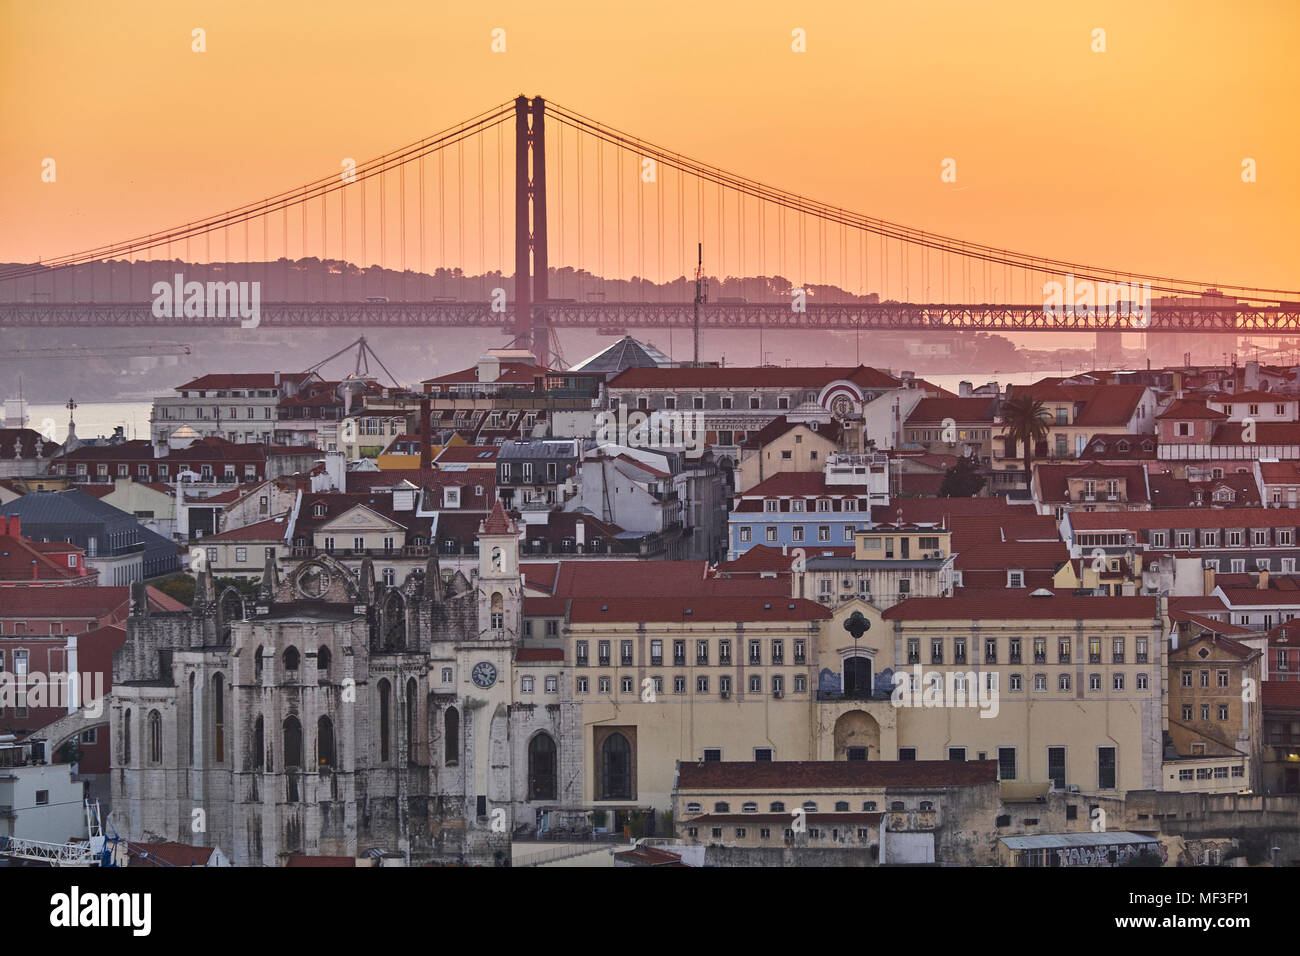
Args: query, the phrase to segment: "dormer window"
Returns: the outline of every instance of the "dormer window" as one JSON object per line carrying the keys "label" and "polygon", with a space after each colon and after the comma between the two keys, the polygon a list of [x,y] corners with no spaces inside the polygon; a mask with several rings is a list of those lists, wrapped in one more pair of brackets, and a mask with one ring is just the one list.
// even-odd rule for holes
{"label": "dormer window", "polygon": [[322,503],[318,503],[313,506],[313,517],[324,517],[327,513],[327,506]]}
{"label": "dormer window", "polygon": [[[1117,450],[1122,453],[1126,453],[1129,451],[1130,447],[1129,443],[1126,441],[1121,441],[1117,443]],[[1101,446],[1101,443],[1098,444]]]}
{"label": "dormer window", "polygon": [[460,507],[460,489],[456,486],[448,486],[443,489],[443,506],[447,508],[456,508]]}

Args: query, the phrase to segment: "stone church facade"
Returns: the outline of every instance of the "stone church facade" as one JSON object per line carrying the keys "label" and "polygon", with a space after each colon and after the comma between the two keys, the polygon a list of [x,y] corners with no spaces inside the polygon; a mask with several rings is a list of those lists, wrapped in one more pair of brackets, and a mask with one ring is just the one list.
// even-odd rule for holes
{"label": "stone church facade", "polygon": [[518,564],[518,528],[498,506],[479,529],[480,561],[472,580],[442,573],[435,557],[396,587],[377,586],[368,558],[357,572],[326,556],[306,560],[281,575],[269,560],[254,601],[243,600],[234,589],[215,595],[210,571],[200,574],[192,607],[188,612],[160,613],[135,600],[125,643],[115,654],[111,708],[113,825],[127,839],[219,845],[235,865],[283,865],[290,854],[399,857],[412,866],[434,863],[507,864],[515,819],[530,819],[536,775],[538,734],[559,743],[565,705],[515,705],[513,668],[523,632],[522,586]]}

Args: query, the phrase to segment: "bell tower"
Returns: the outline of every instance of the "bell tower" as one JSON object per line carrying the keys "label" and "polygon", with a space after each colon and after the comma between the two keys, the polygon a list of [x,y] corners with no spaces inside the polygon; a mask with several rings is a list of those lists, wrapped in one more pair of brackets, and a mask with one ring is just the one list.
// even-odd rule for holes
{"label": "bell tower", "polygon": [[479,564],[476,583],[479,603],[479,627],[481,639],[517,644],[522,636],[522,585],[519,568],[519,525],[507,515],[502,503],[498,499],[492,511],[480,526],[478,537],[479,549]]}

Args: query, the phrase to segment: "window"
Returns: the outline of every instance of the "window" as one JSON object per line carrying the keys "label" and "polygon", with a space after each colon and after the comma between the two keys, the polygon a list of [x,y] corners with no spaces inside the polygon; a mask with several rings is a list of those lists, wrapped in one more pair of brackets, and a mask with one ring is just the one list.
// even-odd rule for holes
{"label": "window", "polygon": [[601,748],[601,800],[624,800],[633,799],[632,788],[632,754],[630,745],[623,733],[613,732],[605,739]]}
{"label": "window", "polygon": [[915,747],[900,747],[898,753],[898,760],[903,761],[915,761],[917,758]]}
{"label": "window", "polygon": [[530,741],[528,753],[528,791],[530,800],[557,800],[556,746],[552,737],[544,732],[540,732]]}
{"label": "window", "polygon": [[1098,747],[1098,789],[1116,789],[1116,747]]}
{"label": "window", "polygon": [[1016,752],[1014,747],[999,747],[997,751],[997,757],[999,768],[999,780],[1016,780]]}

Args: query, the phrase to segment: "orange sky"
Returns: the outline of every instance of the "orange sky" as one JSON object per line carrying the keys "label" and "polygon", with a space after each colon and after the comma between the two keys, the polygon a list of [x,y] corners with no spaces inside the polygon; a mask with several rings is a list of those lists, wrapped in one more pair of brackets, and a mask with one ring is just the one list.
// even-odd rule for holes
{"label": "orange sky", "polygon": [[[1300,4],[1289,2],[940,2],[590,2],[499,3],[186,0],[0,0],[0,261],[31,261],[174,225],[338,171],[341,157],[364,159],[421,137],[523,92],[541,95],[686,154],[816,198],[927,229],[1037,254],[1184,277],[1300,289],[1295,230],[1300,217],[1300,72],[1293,57],[1300,34]],[[207,30],[207,53],[191,53],[192,28]],[[957,160],[957,183],[941,183],[940,162]],[[1241,182],[1244,157],[1257,160],[1258,183]],[[807,53],[791,53],[791,30],[807,32]],[[507,52],[492,53],[490,31],[505,28]],[[1107,53],[1091,52],[1091,30],[1105,29]],[[57,161],[57,183],[41,183],[41,162]]]}

